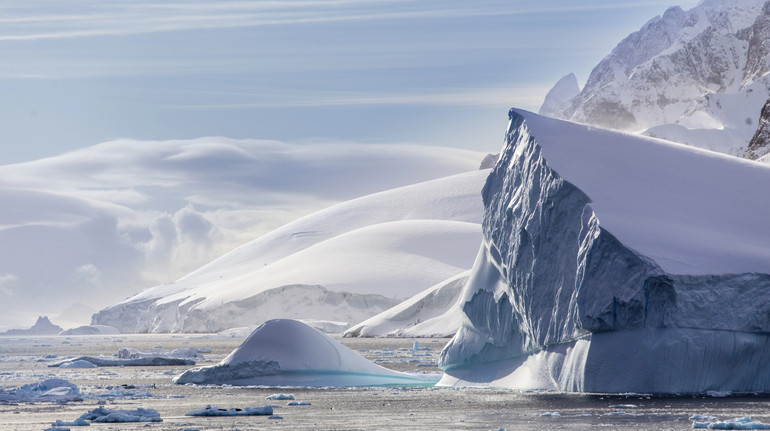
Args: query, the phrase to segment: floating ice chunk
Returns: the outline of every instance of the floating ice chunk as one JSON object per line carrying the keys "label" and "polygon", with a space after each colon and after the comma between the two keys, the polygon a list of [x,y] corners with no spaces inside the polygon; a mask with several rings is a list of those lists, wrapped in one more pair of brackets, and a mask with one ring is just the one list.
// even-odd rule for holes
{"label": "floating ice chunk", "polygon": [[293,400],[295,399],[294,395],[281,393],[279,394],[273,394],[266,397],[267,400]]}
{"label": "floating ice chunk", "polygon": [[719,398],[731,396],[732,395],[732,391],[719,391],[712,390],[708,391],[705,392],[707,396]]}
{"label": "floating ice chunk", "polygon": [[71,431],[70,428],[66,427],[48,427],[50,428],[46,428],[45,431]]}
{"label": "floating ice chunk", "polygon": [[209,405],[202,409],[195,410],[185,413],[186,416],[236,416],[273,415],[273,407],[268,405],[260,407],[248,407],[243,409],[237,408],[233,408],[227,409],[215,407]]}
{"label": "floating ice chunk", "polygon": [[420,350],[420,345],[418,341],[415,341],[413,345],[413,350]]}
{"label": "floating ice chunk", "polygon": [[135,410],[112,410],[100,407],[83,414],[80,418],[98,423],[113,423],[136,422],[162,422],[159,412],[153,409],[149,409],[139,408]]}
{"label": "floating ice chunk", "polygon": [[273,416],[269,416],[268,419],[281,420],[283,419],[283,417],[278,415],[271,415]]}
{"label": "floating ice chunk", "polygon": [[558,412],[546,412],[539,415],[542,417],[561,417],[561,414]]}
{"label": "floating ice chunk", "polygon": [[73,421],[67,422],[61,420],[57,420],[53,423],[52,424],[53,427],[57,427],[80,426],[90,426],[90,423],[86,420],[82,418],[77,419]]}
{"label": "floating ice chunk", "polygon": [[717,417],[715,416],[697,414],[693,414],[693,415],[689,417],[689,420],[694,421],[705,421],[709,422],[716,421]]}
{"label": "floating ice chunk", "polygon": [[[122,347],[117,351],[116,357],[122,359],[156,358],[175,358],[184,359],[203,360],[205,359],[200,350],[192,347],[180,348],[171,351],[158,349],[149,351],[143,351],[126,347]],[[209,353],[212,350],[208,349]]]}
{"label": "floating ice chunk", "polygon": [[293,401],[286,404],[289,406],[307,406],[311,405],[311,403],[306,401]]}
{"label": "floating ice chunk", "polygon": [[131,359],[123,359],[112,357],[101,357],[79,356],[48,364],[49,367],[60,367],[66,364],[79,361],[85,361],[99,367],[120,366],[163,366],[186,365],[195,365],[195,361],[191,359],[160,357],[146,357]]}
{"label": "floating ice chunk", "polygon": [[92,368],[97,368],[98,366],[93,363],[86,360],[79,359],[79,360],[70,361],[62,363],[58,368],[77,368],[81,369]]}
{"label": "floating ice chunk", "polygon": [[634,409],[638,408],[638,406],[633,404],[616,404],[618,405],[613,405],[609,406],[609,408],[616,409]]}
{"label": "floating ice chunk", "polygon": [[335,387],[403,384],[416,385],[433,385],[438,379],[433,375],[428,376],[394,371],[376,365],[318,330],[298,321],[289,319],[277,319],[266,322],[255,330],[244,342],[217,365],[192,369],[173,379],[175,383],[289,386],[330,386]]}
{"label": "floating ice chunk", "polygon": [[770,429],[770,424],[764,424],[766,423],[752,421],[750,417],[744,417],[740,418],[735,418],[730,420],[718,422],[693,422],[692,427],[698,429],[710,429],[733,430],[766,430]]}
{"label": "floating ice chunk", "polygon": [[24,385],[8,391],[4,389],[0,388],[0,402],[54,402],[59,403],[73,401],[82,401],[82,397],[78,387],[66,380],[53,378],[36,383]]}

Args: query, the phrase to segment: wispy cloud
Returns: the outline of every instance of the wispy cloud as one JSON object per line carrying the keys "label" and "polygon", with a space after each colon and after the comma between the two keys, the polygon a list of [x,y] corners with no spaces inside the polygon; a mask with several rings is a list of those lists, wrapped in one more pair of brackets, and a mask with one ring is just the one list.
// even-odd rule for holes
{"label": "wispy cloud", "polygon": [[[0,301],[16,309],[56,310],[78,300],[99,307],[109,305],[144,287],[173,280],[269,230],[315,210],[362,195],[478,168],[482,153],[449,148],[393,144],[362,144],[347,142],[288,143],[279,141],[202,138],[191,140],[153,141],[119,140],[28,163],[0,166],[0,235]],[[0,327],[7,325],[6,316],[0,315]]]}
{"label": "wispy cloud", "polygon": [[0,41],[26,41],[63,38],[74,38],[222,28],[374,21],[432,19],[447,19],[494,16],[571,13],[618,9],[625,9],[668,4],[664,1],[644,1],[628,2],[606,1],[579,4],[563,1],[556,1],[544,4],[524,2],[484,1],[457,4],[430,0],[419,1],[332,0],[328,1],[286,1],[228,2],[208,4],[192,2],[164,3],[110,3],[74,2],[74,8],[83,9],[77,13],[37,13],[35,8],[25,3],[25,7],[5,7],[6,16],[0,19],[5,28],[0,33]]}
{"label": "wispy cloud", "polygon": [[345,94],[291,96],[278,100],[263,100],[255,102],[210,104],[165,105],[167,109],[238,109],[303,107],[375,105],[447,106],[460,107],[476,106],[506,108],[512,106],[538,106],[542,101],[542,97],[549,89],[548,85],[535,86],[468,89],[428,93],[378,94],[357,94],[349,93]]}

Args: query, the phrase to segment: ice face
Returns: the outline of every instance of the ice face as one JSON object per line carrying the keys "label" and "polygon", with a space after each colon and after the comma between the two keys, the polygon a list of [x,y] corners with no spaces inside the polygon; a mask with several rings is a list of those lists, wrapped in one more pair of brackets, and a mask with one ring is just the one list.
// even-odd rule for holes
{"label": "ice face", "polygon": [[[545,152],[533,134],[541,132],[550,138],[566,134],[538,129],[531,133],[528,124],[530,117],[537,123],[537,116],[512,111],[507,145],[482,191],[485,206],[484,239],[463,297],[464,324],[441,354],[440,364],[446,373],[441,385],[466,384],[599,392],[691,393],[711,390],[770,391],[770,353],[767,348],[769,303],[763,300],[746,302],[743,298],[764,298],[770,290],[770,275],[761,272],[731,273],[730,268],[768,268],[760,249],[746,259],[720,262],[726,273],[708,274],[709,267],[694,267],[693,274],[671,273],[666,268],[683,269],[691,266],[669,263],[691,258],[691,262],[714,262],[721,253],[732,254],[736,238],[767,235],[766,228],[752,226],[751,213],[734,215],[745,230],[731,229],[733,237],[716,247],[697,249],[686,245],[665,253],[665,268],[642,252],[661,249],[652,237],[640,241],[637,230],[660,227],[659,236],[666,236],[666,221],[635,225],[617,223],[619,237],[602,224],[603,215],[613,221],[647,187],[657,187],[628,169],[624,178],[606,174],[606,163],[627,164],[655,156],[621,152],[624,162],[604,152],[593,153],[592,140],[616,138],[618,147],[635,149],[627,135],[592,134],[589,129],[570,128],[573,141],[571,151],[583,148],[589,154],[572,161],[583,164],[566,170],[579,181],[580,187],[555,171],[543,154],[548,153],[566,169],[563,149],[551,147]],[[675,184],[712,161],[701,153],[681,154],[683,166],[692,166],[678,177],[661,178],[671,188],[683,187]],[[673,197],[645,196],[646,202],[677,211],[706,204],[691,197],[692,201],[677,205]],[[698,217],[714,217],[715,212],[674,215],[691,219],[691,226],[709,226],[716,221],[698,222]],[[745,176],[768,180],[770,171],[746,167]],[[725,304],[740,304],[740,316],[724,312]],[[672,148],[653,146],[651,152],[665,158]],[[625,240],[637,241],[642,249],[631,249]],[[761,212],[766,204],[762,198],[753,207]],[[730,160],[723,159],[724,170],[735,168]],[[557,127],[567,127],[554,121],[542,124]],[[595,201],[583,190],[583,186],[599,199]],[[691,250],[685,255],[677,255],[680,248]],[[744,363],[737,372],[733,361]]]}

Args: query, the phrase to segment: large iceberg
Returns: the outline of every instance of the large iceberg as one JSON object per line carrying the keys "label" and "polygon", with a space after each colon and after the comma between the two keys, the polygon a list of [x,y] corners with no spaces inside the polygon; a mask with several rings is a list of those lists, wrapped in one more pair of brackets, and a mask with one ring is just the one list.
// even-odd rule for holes
{"label": "large iceberg", "polygon": [[382,385],[432,385],[437,381],[430,375],[416,374],[393,371],[375,364],[314,328],[296,320],[288,319],[275,319],[266,322],[256,329],[244,342],[217,365],[190,369],[174,379],[175,383],[283,386],[322,387],[373,386]]}
{"label": "large iceberg", "polygon": [[770,174],[768,166],[680,145],[547,118],[511,109],[506,145],[482,192],[485,206],[484,239],[463,297],[464,324],[441,354],[440,365],[446,371],[440,385],[474,385],[590,392],[698,393],[713,390],[770,392],[770,230],[767,224],[770,201]]}

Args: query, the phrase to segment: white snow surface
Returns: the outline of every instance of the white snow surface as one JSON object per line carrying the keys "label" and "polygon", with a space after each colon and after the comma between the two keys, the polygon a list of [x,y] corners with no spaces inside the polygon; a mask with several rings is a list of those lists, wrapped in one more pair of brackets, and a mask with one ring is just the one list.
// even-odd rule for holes
{"label": "white snow surface", "polygon": [[481,236],[480,222],[483,210],[479,193],[489,170],[470,172],[374,194],[333,206],[290,223],[240,247],[173,283],[154,287],[94,315],[93,323],[112,325],[124,332],[219,331],[229,328],[256,325],[272,318],[298,318],[356,323],[387,309],[408,298],[471,267]]}
{"label": "white snow surface", "polygon": [[[406,144],[334,142],[289,143],[263,140],[238,140],[221,137],[206,137],[197,139],[161,141],[115,140],[40,160],[0,166],[0,264],[0,329],[29,326],[40,313],[47,314],[64,329],[88,324],[93,311],[115,303],[152,286],[173,281],[237,247],[291,221],[321,209],[365,195],[476,169],[485,153],[449,148]],[[67,319],[56,315],[68,310]],[[73,305],[87,308],[74,310]]]}
{"label": "white snow surface", "polygon": [[[764,215],[770,212],[770,190],[757,191],[756,185],[770,183],[770,166],[673,143],[556,120],[513,109],[505,147],[482,192],[485,204],[484,240],[462,298],[463,325],[441,354],[440,364],[446,371],[440,385],[471,385],[586,392],[643,393],[770,392],[770,348],[767,292],[770,287],[770,233]],[[732,304],[731,312],[725,312],[725,304]]]}
{"label": "white snow surface", "polygon": [[255,330],[244,342],[217,365],[192,369],[173,379],[175,383],[287,386],[306,386],[335,387],[389,385],[431,385],[436,382],[429,376],[399,372],[387,369],[373,363],[314,328],[296,320],[286,319],[277,319],[266,322]]}
{"label": "white snow surface", "polygon": [[455,334],[461,325],[462,313],[460,306],[463,291],[470,275],[470,269],[437,284],[391,308],[348,329],[343,335],[349,337],[450,337]]}
{"label": "white snow surface", "polygon": [[588,195],[591,207],[599,217],[602,225],[625,245],[651,259],[668,273],[698,275],[709,274],[770,273],[770,231],[766,217],[770,212],[770,188],[756,186],[770,183],[770,170],[768,166],[668,142],[543,117],[523,111],[515,110],[521,116],[542,149],[542,154],[551,168]]}

